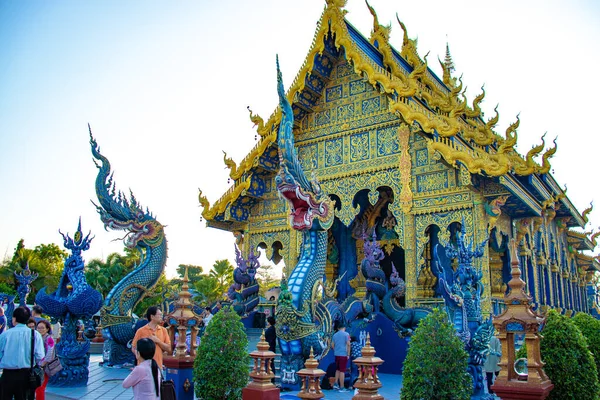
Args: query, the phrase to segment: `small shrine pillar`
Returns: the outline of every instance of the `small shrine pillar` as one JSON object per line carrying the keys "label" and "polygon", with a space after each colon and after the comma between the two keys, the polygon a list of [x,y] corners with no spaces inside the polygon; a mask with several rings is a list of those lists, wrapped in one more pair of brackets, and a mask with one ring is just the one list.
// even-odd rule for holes
{"label": "small shrine pillar", "polygon": [[[540,338],[539,329],[542,317],[534,312],[531,307],[531,299],[524,291],[525,283],[521,278],[516,240],[512,239],[510,243],[511,269],[512,278],[508,284],[510,290],[504,299],[506,309],[501,315],[493,319],[493,325],[499,333],[499,337],[502,347],[502,357],[500,363],[501,370],[498,377],[492,387],[495,394],[504,400],[510,399],[519,400],[541,400],[546,398],[554,386],[543,370],[544,364],[541,360],[540,349]],[[519,376],[514,368],[515,358],[515,335],[525,333],[525,341],[527,348],[527,361],[528,373],[526,377]]]}
{"label": "small shrine pillar", "polygon": [[[178,332],[178,339],[174,356],[168,355],[164,357],[164,364],[167,368],[166,379],[174,380],[177,399],[182,400],[193,400],[194,396],[193,383],[193,366],[196,353],[196,341],[198,330],[197,326],[201,320],[200,316],[193,312],[193,305],[190,299],[191,295],[189,291],[188,267],[186,265],[182,288],[179,294],[179,299],[175,302],[173,312],[167,314],[166,319],[169,325],[170,336],[172,340],[176,329]],[[188,327],[191,331],[191,337],[190,348],[188,349],[186,342],[187,331]]]}
{"label": "small shrine pillar", "polygon": [[302,382],[301,390],[296,397],[303,399],[320,399],[325,397],[320,387],[320,379],[325,375],[325,371],[318,368],[318,362],[314,357],[312,346],[309,357],[305,363],[305,368],[298,371],[297,374],[300,378]]}
{"label": "small shrine pillar", "polygon": [[355,359],[354,362],[358,368],[359,375],[354,386],[358,390],[358,394],[353,396],[351,400],[365,400],[369,399],[374,400],[384,400],[383,396],[378,394],[378,389],[382,387],[377,374],[378,368],[384,361],[380,358],[375,356],[375,349],[371,346],[370,335],[367,334],[366,344],[361,351],[362,356]]}
{"label": "small shrine pillar", "polygon": [[265,341],[264,329],[257,345],[257,350],[250,353],[254,363],[253,369],[250,373],[251,382],[242,390],[242,400],[278,400],[280,397],[280,390],[272,382],[275,376],[274,372],[271,368],[271,362],[277,354],[269,350],[269,344]]}

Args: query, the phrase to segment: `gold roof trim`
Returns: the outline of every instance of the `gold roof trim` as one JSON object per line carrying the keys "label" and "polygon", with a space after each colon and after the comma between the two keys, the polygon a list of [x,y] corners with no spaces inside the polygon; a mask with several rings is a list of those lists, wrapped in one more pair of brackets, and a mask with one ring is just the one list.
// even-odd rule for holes
{"label": "gold roof trim", "polygon": [[[443,139],[427,142],[431,152],[438,151],[451,165],[456,165],[456,161],[461,161],[471,173],[484,173],[494,176],[502,175],[511,170],[520,175],[529,175],[535,173],[547,173],[550,169],[549,159],[556,151],[556,146],[543,154],[543,166],[538,166],[532,159],[540,153],[532,149],[523,160],[514,149],[517,137],[516,132],[503,138],[492,131],[498,120],[498,113],[486,123],[481,121],[479,105],[485,96],[485,90],[473,100],[473,109],[468,108],[460,77],[458,87],[451,86],[447,94],[429,75],[426,56],[422,61],[418,54],[416,40],[409,39],[406,28],[397,16],[398,22],[404,32],[401,54],[414,69],[409,75],[394,58],[389,40],[390,27],[380,26],[374,8],[367,4],[374,18],[374,25],[371,40],[377,40],[385,65],[390,68],[391,73],[382,68],[364,54],[352,40],[345,22],[345,0],[326,0],[326,6],[318,23],[310,49],[287,94],[288,99],[292,103],[298,93],[304,89],[306,76],[312,72],[315,56],[325,50],[324,40],[329,32],[335,35],[335,47],[344,47],[348,61],[353,63],[355,72],[366,79],[371,85],[380,87],[385,93],[398,95],[399,101],[390,100],[390,111],[398,113],[409,125],[417,121],[424,131],[430,133],[436,132],[443,138],[451,137],[460,133],[464,139],[472,140],[481,147],[496,143],[500,147],[492,154],[481,148],[459,149]],[[281,119],[281,110],[277,107],[266,123],[249,109],[250,119],[258,126],[257,132],[261,137],[258,143],[236,168],[231,168],[230,177],[235,180],[239,179],[255,165],[256,161],[277,138],[277,126]],[[205,208],[203,214],[204,218],[211,218],[224,211],[229,203],[236,200],[243,191],[240,187],[249,185],[249,176],[239,183],[222,196],[210,209]],[[409,97],[420,97],[426,100],[429,106],[439,108],[438,115]],[[236,165],[228,162],[228,166]]]}
{"label": "gold roof trim", "polygon": [[212,207],[205,196],[204,197],[201,190],[199,190],[199,202],[203,208],[202,217],[209,220],[215,217],[215,216],[224,212],[228,205],[234,201],[250,187],[250,185],[252,174],[250,174],[244,181],[233,185]]}

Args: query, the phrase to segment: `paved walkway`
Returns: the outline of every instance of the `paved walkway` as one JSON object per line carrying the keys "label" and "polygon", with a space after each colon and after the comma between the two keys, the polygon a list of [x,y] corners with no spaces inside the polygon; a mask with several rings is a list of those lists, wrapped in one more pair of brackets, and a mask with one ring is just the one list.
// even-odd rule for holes
{"label": "paved walkway", "polygon": [[[72,388],[48,387],[46,391],[46,398],[50,400],[65,400],[74,399],[89,400],[93,399],[102,400],[110,400],[114,399],[125,400],[133,400],[133,394],[132,389],[122,389],[122,380],[129,374],[130,370],[126,369],[110,368],[98,365],[102,359],[102,355],[92,355],[90,360],[88,385],[86,387]],[[380,374],[380,378],[384,387],[378,392],[386,399],[398,399],[401,385],[401,376],[388,374]],[[331,390],[324,391],[326,399],[337,400],[350,400],[353,394],[353,390],[343,393]],[[281,393],[281,399],[298,399],[293,392]]]}

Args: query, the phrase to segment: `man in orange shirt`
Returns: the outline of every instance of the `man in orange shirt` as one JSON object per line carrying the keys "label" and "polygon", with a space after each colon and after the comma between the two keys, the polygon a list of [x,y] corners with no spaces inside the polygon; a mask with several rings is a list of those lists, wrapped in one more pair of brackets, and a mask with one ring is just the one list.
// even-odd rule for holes
{"label": "man in orange shirt", "polygon": [[163,320],[163,313],[156,306],[152,306],[147,309],[146,316],[148,324],[138,329],[132,342],[132,350],[135,355],[136,351],[136,345],[138,340],[144,338],[148,338],[155,342],[156,346],[154,358],[161,370],[163,366],[163,352],[167,351],[171,353],[171,345],[169,336],[167,330],[162,326]]}

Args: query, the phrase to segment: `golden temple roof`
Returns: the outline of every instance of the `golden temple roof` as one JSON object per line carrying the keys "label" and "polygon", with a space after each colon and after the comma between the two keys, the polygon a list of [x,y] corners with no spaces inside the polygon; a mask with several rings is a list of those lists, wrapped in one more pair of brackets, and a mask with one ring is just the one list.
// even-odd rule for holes
{"label": "golden temple roof", "polygon": [[[556,143],[543,153],[546,144],[545,135],[541,137],[541,143],[522,156],[515,149],[518,137],[519,115],[502,136],[493,131],[499,119],[498,113],[487,121],[483,120],[480,104],[485,96],[485,89],[468,105],[461,77],[453,78],[448,63],[439,61],[444,73],[442,81],[428,68],[427,55],[421,59],[417,51],[416,40],[409,39],[407,29],[398,17],[397,22],[403,33],[403,44],[399,52],[390,45],[389,40],[392,27],[380,25],[375,10],[367,3],[373,18],[373,30],[368,41],[382,59],[382,63],[374,59],[359,44],[359,40],[366,40],[345,18],[345,0],[326,0],[327,4],[319,20],[311,46],[306,57],[287,94],[291,104],[297,104],[308,78],[314,71],[316,58],[324,52],[326,39],[333,37],[336,49],[343,47],[346,59],[352,64],[354,72],[388,95],[390,100],[390,110],[408,124],[418,124],[421,130],[432,135],[427,139],[429,152],[439,154],[449,164],[455,167],[462,165],[471,173],[491,177],[512,176],[527,176],[545,174],[550,178],[553,194],[546,191],[550,198],[563,194],[562,202],[580,226],[582,218],[549,174],[551,168],[549,161],[556,151]],[[258,143],[238,165],[225,154],[224,159],[234,183],[225,194],[211,206],[206,197],[200,191],[199,200],[204,209],[202,215],[208,222],[224,212],[228,207],[246,193],[259,158],[270,148],[276,147],[277,131],[282,116],[278,106],[266,122],[250,110],[250,118],[255,124],[260,138]],[[541,163],[535,161],[541,155]]]}

